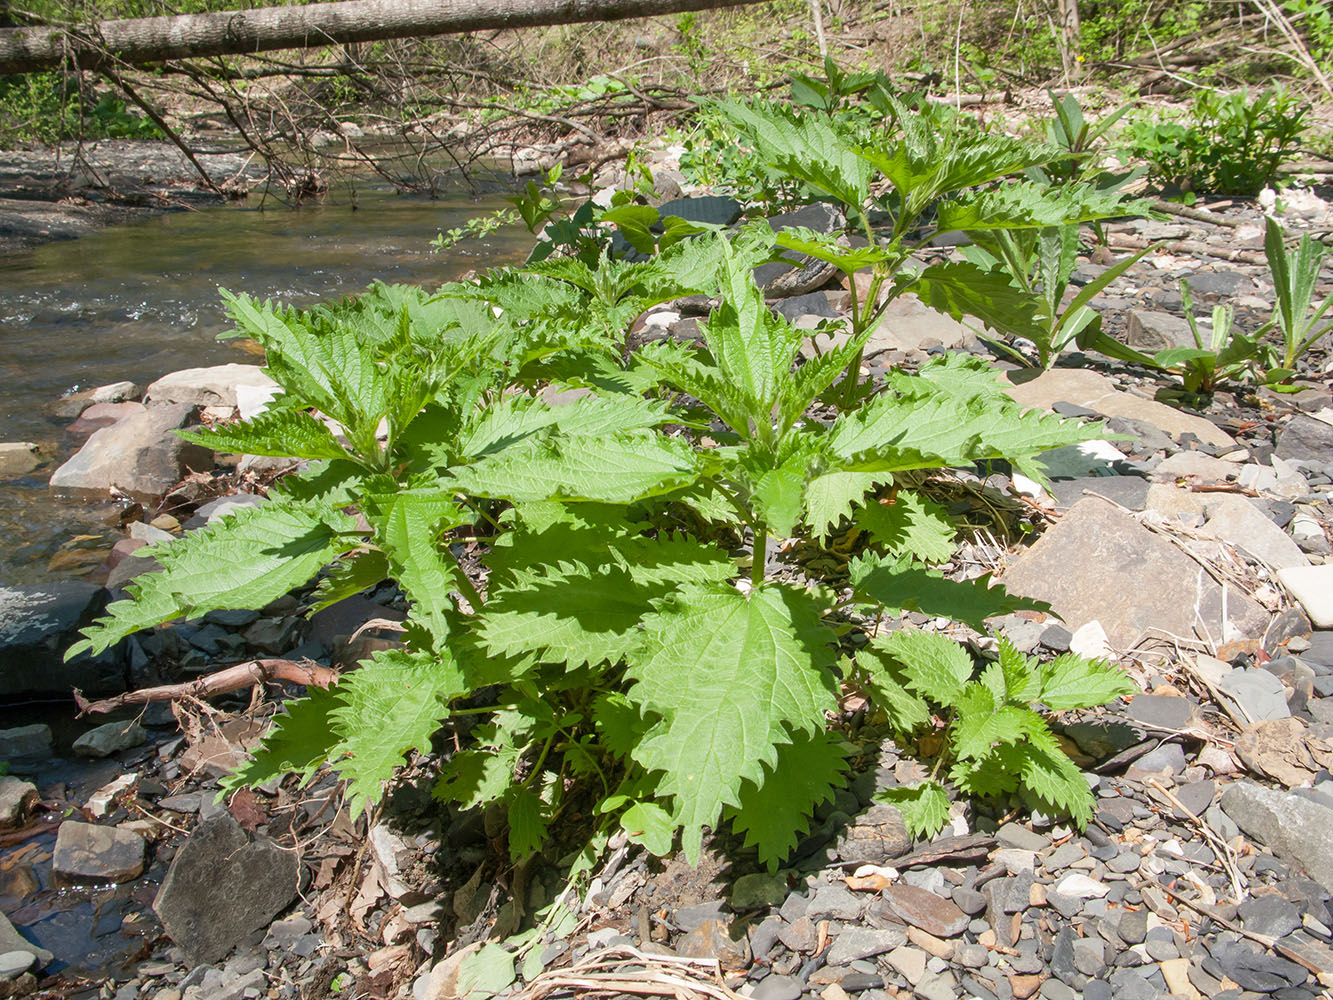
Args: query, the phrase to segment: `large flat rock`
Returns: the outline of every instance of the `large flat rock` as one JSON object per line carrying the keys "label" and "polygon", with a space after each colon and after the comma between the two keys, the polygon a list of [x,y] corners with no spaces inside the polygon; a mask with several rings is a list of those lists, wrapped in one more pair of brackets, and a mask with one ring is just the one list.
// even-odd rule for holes
{"label": "large flat rock", "polygon": [[1191,492],[1168,484],[1154,484],[1148,491],[1147,506],[1171,518],[1182,514],[1204,518],[1201,532],[1230,543],[1274,569],[1309,565],[1309,560],[1292,539],[1247,498],[1236,494]]}
{"label": "large flat rock", "polygon": [[1227,788],[1220,800],[1221,809],[1247,835],[1268,847],[1276,854],[1302,866],[1312,878],[1327,890],[1333,893],[1333,810],[1300,795],[1268,788],[1248,782],[1238,782]]}
{"label": "large flat rock", "polygon": [[124,674],[118,655],[111,650],[95,658],[84,654],[66,663],[63,654],[79,637],[78,630],[92,622],[105,608],[107,596],[105,589],[82,581],[65,581],[0,588],[0,696],[42,692],[57,693],[67,696],[76,685],[85,691],[110,692],[124,689]]}
{"label": "large flat rock", "polygon": [[58,494],[78,496],[92,494],[103,497],[112,486],[142,501],[157,502],[190,471],[204,471],[212,468],[213,456],[209,449],[186,442],[173,433],[192,419],[195,409],[190,403],[155,406],[129,415],[112,425],[95,431],[81,449],[52,475],[49,487]]}
{"label": "large flat rock", "polygon": [[1268,614],[1255,601],[1231,587],[1224,590],[1200,565],[1168,541],[1107,502],[1093,497],[1077,501],[1059,522],[1007,569],[1002,580],[1011,592],[1049,602],[1071,630],[1095,620],[1101,623],[1113,648],[1130,649],[1149,636],[1206,637],[1216,643],[1261,635],[1268,624]]}
{"label": "large flat rock", "polygon": [[244,937],[265,926],[295,898],[298,888],[299,867],[296,853],[260,836],[251,843],[238,823],[226,812],[201,823],[175,856],[153,905],[168,934],[193,964],[210,964],[222,958]]}
{"label": "large flat rock", "polygon": [[1233,448],[1235,440],[1211,422],[1203,418],[1181,412],[1165,404],[1117,389],[1111,381],[1098,373],[1082,369],[1053,369],[1030,378],[1027,373],[1012,373],[1007,377],[1016,383],[1006,392],[1022,406],[1050,409],[1056,402],[1067,402],[1093,410],[1107,417],[1123,417],[1146,421],[1177,440],[1190,432],[1202,442],[1219,447]]}
{"label": "large flat rock", "polygon": [[146,392],[146,400],[158,403],[179,403],[200,406],[236,407],[238,403],[237,387],[244,386],[268,390],[278,389],[277,385],[259,366],[236,363],[186,369],[167,374],[150,384]]}

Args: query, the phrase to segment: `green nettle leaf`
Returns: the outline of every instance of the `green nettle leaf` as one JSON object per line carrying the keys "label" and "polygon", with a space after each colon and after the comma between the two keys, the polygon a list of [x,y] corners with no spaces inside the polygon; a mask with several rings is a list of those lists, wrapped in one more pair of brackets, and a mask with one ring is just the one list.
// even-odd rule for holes
{"label": "green nettle leaf", "polygon": [[457,563],[439,550],[437,539],[443,530],[467,523],[469,519],[449,494],[434,487],[387,494],[376,494],[365,497],[366,510],[395,577],[411,602],[413,615],[428,627],[437,642],[450,632],[448,616],[453,609],[449,595],[457,589]]}
{"label": "green nettle leaf", "polygon": [[315,592],[314,603],[311,607],[312,614],[377,585],[391,574],[390,562],[378,548],[360,551],[338,561],[320,580]]}
{"label": "green nettle leaf", "polygon": [[1133,695],[1136,689],[1126,674],[1116,665],[1103,661],[1090,659],[1066,652],[1040,669],[1040,692],[1036,699],[1056,711],[1097,706],[1111,701],[1118,697]]}
{"label": "green nettle leaf", "polygon": [[942,635],[909,628],[901,628],[889,634],[884,640],[881,647],[901,664],[907,687],[916,693],[940,704],[951,707],[958,705],[965,686],[972,676],[975,668],[970,656],[958,643]]}
{"label": "green nettle leaf", "polygon": [[1027,705],[1038,700],[1040,692],[1039,668],[1036,660],[1028,658],[1017,649],[1007,637],[999,636],[998,643],[999,660],[988,663],[979,679],[991,692],[997,703]]}
{"label": "green nettle leaf", "polygon": [[429,752],[432,737],[449,713],[449,701],[468,692],[462,673],[452,660],[437,653],[396,651],[380,651],[369,661],[340,680],[335,690],[341,703],[331,711],[332,725],[339,738],[336,749],[342,756],[329,762],[348,783],[347,795],[353,819],[365,804],[379,800],[383,786],[410,751]]}
{"label": "green nettle leaf", "polygon": [[948,823],[950,803],[946,789],[936,781],[924,781],[912,786],[901,786],[884,790],[877,794],[876,799],[894,806],[901,812],[908,833],[914,837],[933,837]]}
{"label": "green nettle leaf", "polygon": [[677,824],[668,811],[651,802],[636,802],[624,811],[620,818],[620,825],[632,842],[639,844],[658,857],[664,857],[672,851]]}
{"label": "green nettle leaf", "polygon": [[837,737],[823,730],[812,734],[801,732],[792,734],[792,742],[778,746],[776,767],[764,767],[767,773],[762,785],[744,784],[732,820],[734,832],[744,835],[746,846],[757,846],[759,859],[773,873],[797,845],[800,835],[808,831],[810,818],[818,806],[832,797],[835,788],[842,785],[848,766],[845,749]]}
{"label": "green nettle leaf", "polygon": [[995,745],[1016,743],[1025,738],[1031,729],[1034,719],[1040,724],[1040,717],[1026,708],[1005,704],[996,700],[991,690],[982,682],[970,682],[957,702],[957,714],[951,730],[954,752],[959,759],[974,759],[987,755]]}
{"label": "green nettle leaf", "polygon": [[874,703],[885,712],[890,724],[898,733],[907,734],[928,725],[931,720],[930,705],[926,700],[908,689],[908,677],[906,668],[896,657],[888,643],[888,636],[877,636],[855,655],[855,667],[863,674],[864,685]]}
{"label": "green nettle leaf", "polygon": [[510,784],[504,794],[507,810],[508,840],[511,858],[521,859],[536,853],[545,842],[548,822],[543,814],[543,804],[539,796],[525,784]]}
{"label": "green nettle leaf", "polygon": [[283,713],[275,718],[273,726],[248,760],[220,780],[221,787],[228,790],[259,785],[289,773],[300,774],[302,784],[307,783],[335,751],[338,738],[332,726],[332,712],[342,704],[335,691],[309,687],[306,697],[285,702]]}
{"label": "green nettle leaf", "polygon": [[311,459],[341,459],[349,456],[325,424],[304,411],[281,409],[262,413],[249,420],[196,431],[178,431],[178,436],[216,451],[243,454]]}
{"label": "green nettle leaf", "polygon": [[854,525],[869,534],[876,544],[881,545],[894,554],[907,554],[924,562],[937,563],[947,562],[953,556],[955,528],[943,508],[914,491],[900,490],[888,501],[873,502],[858,510],[853,519]]}
{"label": "green nettle leaf", "polygon": [[163,571],[139,575],[127,588],[132,598],[109,605],[106,615],[84,630],[85,639],[73,645],[66,654],[67,659],[87,650],[95,655],[134,632],[180,617],[194,617],[214,609],[260,608],[310,579],[323,566],[359,542],[347,535],[355,525],[350,517],[330,509],[309,510],[272,502],[228,515],[219,522],[171,543],[139,551],[157,559]]}
{"label": "green nettle leaf", "polygon": [[676,489],[690,482],[697,474],[697,462],[694,451],[684,439],[666,437],[646,430],[601,437],[585,436],[552,438],[504,449],[471,465],[451,469],[455,490],[476,496],[502,498],[520,502],[551,499],[586,500],[625,504]]}
{"label": "green nettle leaf", "polygon": [[845,273],[849,274],[895,258],[889,251],[873,246],[853,248],[842,243],[838,235],[818,233],[806,228],[788,228],[776,234],[776,242],[779,247],[816,258],[832,264]]}
{"label": "green nettle leaf", "polygon": [[1047,603],[1011,594],[1000,584],[991,585],[989,574],[966,581],[947,580],[940,571],[926,569],[903,557],[879,556],[867,553],[857,557],[849,563],[849,574],[858,601],[896,613],[902,611],[917,611],[925,614],[948,617],[984,632],[986,619],[1020,610],[1050,611]]}
{"label": "green nettle leaf", "polygon": [[619,692],[608,692],[600,695],[593,701],[593,716],[601,745],[622,759],[628,759],[648,728],[637,707],[624,695]]}
{"label": "green nettle leaf", "polygon": [[674,819],[683,826],[682,843],[688,857],[696,862],[701,852],[703,827],[714,826],[724,805],[738,805],[742,781],[763,785],[763,765],[777,766],[777,745],[789,742],[795,731],[822,732],[825,712],[836,706],[830,675],[832,634],[820,621],[820,607],[811,595],[784,585],[764,584],[747,595],[726,584],[689,585],[659,603],[659,609],[644,620],[644,642],[628,656],[628,673],[635,681],[629,697],[657,719],[633,756],[646,770],[663,772],[657,794],[674,797]]}
{"label": "green nettle leaf", "polygon": [[861,504],[867,492],[892,479],[891,474],[872,472],[852,472],[837,470],[815,476],[807,483],[805,524],[818,536],[825,537],[843,518],[852,516],[853,506]]}

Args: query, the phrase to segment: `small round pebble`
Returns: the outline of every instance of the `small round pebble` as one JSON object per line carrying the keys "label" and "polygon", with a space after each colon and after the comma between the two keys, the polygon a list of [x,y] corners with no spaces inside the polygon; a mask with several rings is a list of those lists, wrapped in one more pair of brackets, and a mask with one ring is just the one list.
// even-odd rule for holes
{"label": "small round pebble", "polygon": [[23,950],[13,950],[0,955],[0,979],[14,979],[30,970],[37,961],[36,954]]}
{"label": "small round pebble", "polygon": [[956,947],[954,954],[954,961],[966,968],[977,969],[987,965],[989,958],[989,951],[984,946],[977,944],[964,944]]}

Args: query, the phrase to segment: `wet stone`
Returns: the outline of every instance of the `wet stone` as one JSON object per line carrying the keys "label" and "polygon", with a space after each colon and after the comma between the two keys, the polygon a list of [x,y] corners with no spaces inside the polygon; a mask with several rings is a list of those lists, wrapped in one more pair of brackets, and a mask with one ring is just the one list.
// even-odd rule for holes
{"label": "wet stone", "polygon": [[60,826],[52,858],[52,870],[56,875],[73,882],[117,883],[132,880],[142,874],[145,864],[146,842],[140,835],[120,829],[67,820]]}
{"label": "wet stone", "polygon": [[0,954],[0,979],[14,979],[29,971],[37,963],[37,957],[33,952],[24,950],[15,950]]}

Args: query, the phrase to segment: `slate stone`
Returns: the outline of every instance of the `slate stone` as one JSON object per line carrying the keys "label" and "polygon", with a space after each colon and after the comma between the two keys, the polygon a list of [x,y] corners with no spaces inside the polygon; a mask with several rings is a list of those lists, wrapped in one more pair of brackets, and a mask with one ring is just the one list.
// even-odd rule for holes
{"label": "slate stone", "polygon": [[1146,940],[1147,930],[1147,909],[1142,909],[1125,911],[1121,916],[1117,928],[1117,932],[1127,945],[1131,946],[1141,944]]}
{"label": "slate stone", "polygon": [[1230,944],[1213,947],[1212,952],[1225,973],[1237,984],[1244,989],[1265,993],[1270,993],[1288,986],[1299,986],[1308,979],[1308,972],[1301,966],[1272,954],[1258,951],[1243,944]]}
{"label": "slate stone", "polygon": [[1316,627],[1322,629],[1333,629],[1333,563],[1322,565],[1289,567],[1278,570],[1278,579],[1297,601]]}
{"label": "slate stone", "polygon": [[693,958],[716,958],[723,969],[742,969],[749,964],[751,953],[744,932],[721,919],[714,919],[705,921],[675,942],[675,950],[680,955]]}
{"label": "slate stone", "polygon": [[688,932],[708,920],[721,918],[726,912],[726,903],[721,898],[687,906],[676,908],[672,913],[672,923],[681,930]]}
{"label": "slate stone", "polygon": [[1238,782],[1225,789],[1220,801],[1221,809],[1245,833],[1268,847],[1277,855],[1304,867],[1309,875],[1325,889],[1333,893],[1333,811],[1299,796],[1267,788],[1248,782]]}
{"label": "slate stone", "polygon": [[1137,722],[1166,729],[1177,730],[1184,729],[1192,723],[1194,712],[1193,706],[1187,698],[1177,696],[1141,694],[1136,696],[1129,704],[1127,711],[1131,719]]}
{"label": "slate stone", "polygon": [[1049,847],[1051,842],[1049,837],[1036,833],[1017,823],[1009,822],[1000,827],[997,831],[996,836],[998,842],[1005,846],[1033,852],[1039,852]]}
{"label": "slate stone", "polygon": [[969,922],[968,915],[951,901],[926,890],[903,884],[889,886],[883,891],[882,898],[895,913],[907,923],[939,938],[949,938],[962,934]]}
{"label": "slate stone", "polygon": [[857,920],[869,901],[855,893],[842,884],[835,884],[818,888],[812,895],[804,916],[813,921],[829,918],[846,921]]}
{"label": "slate stone", "polygon": [[231,363],[216,366],[185,369],[167,374],[150,384],[145,393],[146,402],[186,404],[194,406],[219,406],[233,408],[237,406],[237,388],[242,385],[264,390],[280,390],[276,383],[267,375],[261,366]]}
{"label": "slate stone", "polygon": [[[1182,804],[1195,816],[1201,816],[1211,805],[1216,792],[1216,784],[1208,779],[1196,782],[1188,783],[1177,788],[1175,794]],[[1177,818],[1184,819],[1188,818],[1182,814]]]}
{"label": "slate stone", "polygon": [[1333,425],[1303,414],[1298,414],[1277,432],[1275,454],[1285,460],[1302,460],[1322,462],[1333,462]]}
{"label": "slate stone", "polygon": [[825,957],[826,964],[833,966],[846,965],[854,961],[879,955],[888,952],[905,944],[907,939],[905,933],[895,928],[874,929],[856,928],[845,929],[836,936]]}
{"label": "slate stone", "polygon": [[839,314],[830,307],[827,296],[820,292],[813,292],[780,300],[774,303],[772,307],[775,312],[793,323],[801,316],[811,315],[823,318],[837,318]]}
{"label": "slate stone", "polygon": [[228,812],[203,820],[177,852],[152,905],[166,931],[192,964],[210,964],[222,958],[243,938],[266,925],[297,896],[299,872],[296,852],[282,849],[270,839],[257,837],[252,843]]}
{"label": "slate stone", "polygon": [[36,956],[36,969],[42,969],[52,961],[54,957],[51,952],[30,942],[19,933],[4,913],[0,913],[0,953],[7,953],[17,951],[25,951]]}
{"label": "slate stone", "polygon": [[1085,498],[1085,490],[1099,494],[1130,510],[1140,511],[1145,508],[1151,483],[1147,479],[1137,476],[1116,475],[1117,476],[1083,477],[1054,481],[1049,485],[1048,490],[1055,499],[1057,510],[1065,510]]}
{"label": "slate stone", "polygon": [[[1005,572],[1003,581],[1010,592],[1050,602],[1067,626],[1076,628],[1095,620],[1101,623],[1113,648],[1129,649],[1148,634],[1195,635],[1196,625],[1208,635],[1235,638],[1261,635],[1268,624],[1268,612],[1244,594],[1231,590],[1224,596],[1221,588],[1203,568],[1170,543],[1101,499],[1089,498],[1078,502]],[[1196,600],[1181,601],[1181,594],[1199,595]]]}
{"label": "slate stone", "polygon": [[798,1000],[804,990],[804,984],[799,978],[792,976],[769,975],[758,984],[751,995],[752,1000]]}
{"label": "slate stone", "polygon": [[1159,351],[1177,347],[1195,346],[1190,326],[1184,318],[1171,313],[1133,309],[1128,311],[1125,341],[1127,345],[1151,354]]}
{"label": "slate stone", "polygon": [[901,814],[896,808],[885,803],[877,803],[857,818],[838,838],[835,844],[835,851],[840,859],[847,862],[881,864],[899,857],[911,850],[914,841],[908,833]]}
{"label": "slate stone", "polygon": [[1283,937],[1300,927],[1302,922],[1300,911],[1296,906],[1280,895],[1272,894],[1261,896],[1252,896],[1238,906],[1238,913],[1245,930],[1277,938]]}
{"label": "slate stone", "polygon": [[1183,772],[1186,766],[1186,761],[1183,749],[1179,745],[1172,743],[1166,743],[1138,758],[1134,763],[1134,768],[1142,772],[1158,772],[1164,770],[1168,770],[1175,774]]}

